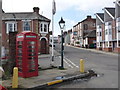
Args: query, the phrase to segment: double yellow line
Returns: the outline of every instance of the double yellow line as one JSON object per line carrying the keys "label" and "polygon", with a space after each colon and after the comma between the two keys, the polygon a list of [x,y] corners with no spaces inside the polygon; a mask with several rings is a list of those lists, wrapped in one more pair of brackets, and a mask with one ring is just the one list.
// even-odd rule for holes
{"label": "double yellow line", "polygon": [[51,85],[63,82],[63,80],[54,80],[56,81],[48,82],[47,81],[47,85]]}

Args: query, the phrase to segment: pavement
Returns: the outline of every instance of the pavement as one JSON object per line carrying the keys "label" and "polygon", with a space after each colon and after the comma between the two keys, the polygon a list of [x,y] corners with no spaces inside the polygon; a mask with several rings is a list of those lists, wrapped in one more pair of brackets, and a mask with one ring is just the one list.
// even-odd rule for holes
{"label": "pavement", "polygon": [[93,52],[101,53],[105,54],[118,56],[118,53],[113,52],[109,52],[100,50],[95,49],[85,48],[77,47],[69,45],[65,45],[71,47],[73,47],[79,49],[87,50]]}
{"label": "pavement", "polygon": [[[65,66],[65,69],[61,69],[57,68],[59,67],[61,63],[60,54],[56,51],[54,51],[54,64],[51,60],[51,51],[50,54],[44,55],[39,55],[38,57],[39,71],[39,75],[35,77],[26,78],[18,77],[18,87],[21,88],[34,88],[40,86],[38,87],[46,85],[46,83],[52,82],[53,85],[54,83],[55,84],[59,82],[60,77],[62,79],[61,77],[65,77],[67,78],[72,76],[79,75],[81,74],[79,70],[79,68],[69,68],[69,66]],[[6,87],[7,88],[11,88],[12,84],[12,77],[9,78],[11,79],[6,80],[2,80],[2,86]],[[56,82],[53,83],[53,80],[54,81]],[[58,77],[59,79],[57,79]],[[50,83],[49,85],[51,85]]]}
{"label": "pavement", "polygon": [[[76,79],[75,77],[81,78],[79,77],[84,76],[85,76],[89,74],[88,70],[85,69],[85,73],[80,73],[80,69],[78,68],[71,68],[67,65],[65,65],[65,69],[61,69],[57,68],[59,67],[61,63],[60,54],[56,51],[54,49],[54,64],[51,60],[51,51],[50,49],[50,54],[44,55],[39,55],[38,57],[39,71],[39,75],[35,77],[25,78],[19,77],[18,80],[19,83],[18,84],[19,86],[17,87],[22,88],[35,88],[44,86],[47,87],[50,85],[57,84],[55,83],[60,83],[64,81],[75,79]],[[11,88],[12,82],[12,77],[8,80],[4,80],[2,81],[2,85],[7,88]],[[97,51],[95,50],[91,50],[95,52]],[[99,51],[102,53],[105,53],[103,52]],[[81,47],[80,49],[82,49]],[[113,52],[112,54],[114,54]]]}

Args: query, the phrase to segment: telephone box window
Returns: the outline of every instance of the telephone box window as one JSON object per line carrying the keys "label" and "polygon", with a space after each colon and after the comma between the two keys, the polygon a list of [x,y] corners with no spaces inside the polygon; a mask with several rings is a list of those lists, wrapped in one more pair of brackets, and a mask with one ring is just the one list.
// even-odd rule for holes
{"label": "telephone box window", "polygon": [[32,44],[31,45],[36,43],[33,41],[30,42],[28,42],[28,44]]}
{"label": "telephone box window", "polygon": [[35,48],[35,46],[28,46],[28,48]]}

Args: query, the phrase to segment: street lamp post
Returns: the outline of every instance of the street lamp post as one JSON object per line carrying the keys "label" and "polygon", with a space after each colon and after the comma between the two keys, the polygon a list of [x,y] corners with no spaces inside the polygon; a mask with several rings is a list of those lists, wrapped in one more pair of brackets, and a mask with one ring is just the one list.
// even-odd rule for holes
{"label": "street lamp post", "polygon": [[65,26],[65,22],[61,16],[61,21],[60,19],[59,24],[61,31],[61,64],[60,68],[63,69],[64,68],[63,59],[63,30]]}

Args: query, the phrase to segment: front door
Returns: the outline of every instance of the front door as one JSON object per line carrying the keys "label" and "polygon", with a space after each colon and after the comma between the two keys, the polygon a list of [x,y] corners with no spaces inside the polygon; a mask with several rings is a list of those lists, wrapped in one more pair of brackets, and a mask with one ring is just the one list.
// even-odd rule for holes
{"label": "front door", "polygon": [[47,39],[43,38],[41,40],[41,54],[46,54],[46,40]]}
{"label": "front door", "polygon": [[114,51],[115,47],[115,42],[113,42],[113,46],[112,48]]}

